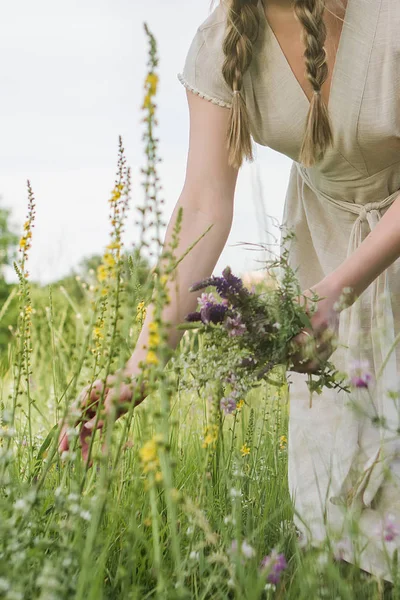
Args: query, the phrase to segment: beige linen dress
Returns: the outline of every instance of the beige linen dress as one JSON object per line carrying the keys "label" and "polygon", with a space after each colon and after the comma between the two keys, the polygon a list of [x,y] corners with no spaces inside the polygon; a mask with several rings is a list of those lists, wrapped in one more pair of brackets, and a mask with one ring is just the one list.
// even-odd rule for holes
{"label": "beige linen dress", "polygon": [[[305,168],[298,161],[309,102],[293,73],[267,20],[260,0],[261,29],[252,64],[244,79],[244,92],[251,122],[252,138],[258,143],[285,154],[293,160],[284,208],[284,223],[296,236],[290,247],[291,264],[296,268],[302,289],[307,289],[332,272],[359,245],[400,193],[400,0],[349,0],[333,72],[329,104],[335,143],[317,167]],[[377,575],[392,579],[386,558],[400,543],[400,536],[386,543],[381,532],[388,516],[400,525],[400,462],[397,451],[400,444],[387,429],[373,424],[370,418],[354,410],[354,400],[364,409],[384,417],[392,429],[398,429],[398,381],[397,366],[400,362],[400,352],[397,345],[371,392],[362,388],[352,395],[327,389],[310,403],[305,374],[290,372],[289,484],[296,511],[296,524],[306,538],[315,546],[328,535],[333,539],[346,541],[350,516],[356,519],[364,546],[339,544],[346,559]],[[369,359],[372,373],[376,376],[400,329],[400,260],[396,261],[375,280],[354,304],[340,314],[339,347],[331,358],[338,368],[347,370],[352,359]],[[199,27],[188,52],[183,72],[177,76],[189,90],[220,106],[230,107],[232,95],[221,74],[226,9],[220,4]]]}

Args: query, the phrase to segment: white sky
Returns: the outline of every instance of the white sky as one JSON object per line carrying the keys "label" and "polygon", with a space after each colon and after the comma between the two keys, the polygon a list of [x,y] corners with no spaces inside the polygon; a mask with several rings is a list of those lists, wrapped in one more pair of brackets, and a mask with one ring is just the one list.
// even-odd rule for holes
{"label": "white sky", "polygon": [[[146,21],[157,40],[160,58],[159,125],[160,150],[163,161],[160,168],[165,200],[165,219],[169,219],[183,186],[187,155],[189,123],[185,90],[175,75],[182,69],[188,48],[199,24],[208,16],[210,0],[63,0],[14,0],[3,4],[0,22],[0,89],[0,190],[1,204],[12,208],[14,224],[19,228],[24,220],[27,203],[26,180],[30,180],[36,197],[37,215],[30,260],[30,271],[33,278],[45,282],[65,274],[85,256],[102,251],[106,243],[109,227],[107,218],[109,193],[113,185],[117,160],[118,136],[122,134],[128,163],[133,168],[135,205],[142,203],[139,170],[144,163],[140,109],[147,57],[147,42],[142,23]],[[288,158],[269,149],[258,146],[256,162],[240,171],[235,202],[235,217],[230,237],[216,268],[216,273],[229,263],[236,272],[259,268],[260,254],[235,245],[240,242],[257,243],[266,240],[256,212],[253,190],[254,175],[258,169],[263,184],[265,212],[280,220],[291,162]],[[133,208],[128,219],[126,241],[134,239],[134,222],[138,212]]]}

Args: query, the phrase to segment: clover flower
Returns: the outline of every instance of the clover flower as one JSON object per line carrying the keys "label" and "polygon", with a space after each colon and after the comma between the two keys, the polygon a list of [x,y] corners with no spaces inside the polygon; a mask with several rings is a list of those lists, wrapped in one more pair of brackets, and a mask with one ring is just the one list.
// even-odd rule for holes
{"label": "clover flower", "polygon": [[228,336],[231,337],[238,336],[242,335],[246,333],[247,329],[246,325],[241,321],[241,315],[237,315],[232,318],[228,316],[225,322],[225,326],[228,332]]}
{"label": "clover flower", "polygon": [[222,411],[226,414],[231,414],[235,411],[237,406],[236,399],[231,395],[232,396],[225,397],[221,399],[220,403],[220,407]]}
{"label": "clover flower", "polygon": [[203,308],[210,304],[216,303],[216,300],[213,294],[214,293],[202,293],[200,297],[197,298],[200,308]]}
{"label": "clover flower", "polygon": [[352,386],[358,388],[368,388],[369,384],[372,379],[369,362],[368,360],[354,360],[350,366],[350,381]]}
{"label": "clover flower", "polygon": [[287,562],[284,554],[278,552],[274,548],[270,554],[270,555],[265,556],[262,561],[260,566],[262,571],[267,570],[268,572],[267,581],[272,584],[276,585],[279,583],[282,571],[284,571],[287,567]]}

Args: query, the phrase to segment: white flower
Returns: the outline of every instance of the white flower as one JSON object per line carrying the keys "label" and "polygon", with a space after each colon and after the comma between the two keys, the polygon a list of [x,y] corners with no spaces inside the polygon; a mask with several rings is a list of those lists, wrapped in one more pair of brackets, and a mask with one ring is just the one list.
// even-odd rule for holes
{"label": "white flower", "polygon": [[19,512],[26,512],[29,510],[29,506],[25,500],[21,498],[22,499],[18,499],[14,504],[14,509]]}
{"label": "white flower", "polygon": [[190,559],[198,561],[199,559],[199,552],[197,551],[191,551],[189,557]]}
{"label": "white flower", "polygon": [[239,498],[243,495],[242,494],[241,490],[235,489],[236,488],[231,488],[230,493],[231,498]]}
{"label": "white flower", "polygon": [[233,579],[231,577],[227,582],[228,587],[233,588],[235,587],[235,583]]}
{"label": "white flower", "polygon": [[281,324],[279,322],[275,322],[273,325],[273,327],[274,327],[279,330],[281,328]]}
{"label": "white flower", "polygon": [[88,511],[82,510],[80,514],[81,518],[86,521],[90,521],[91,519],[91,513]]}
{"label": "white flower", "polygon": [[71,502],[78,502],[79,500],[79,495],[75,493],[70,493],[68,496],[68,500]]}
{"label": "white flower", "polygon": [[255,555],[255,550],[244,540],[242,543],[241,550],[243,555],[247,558],[253,558]]}

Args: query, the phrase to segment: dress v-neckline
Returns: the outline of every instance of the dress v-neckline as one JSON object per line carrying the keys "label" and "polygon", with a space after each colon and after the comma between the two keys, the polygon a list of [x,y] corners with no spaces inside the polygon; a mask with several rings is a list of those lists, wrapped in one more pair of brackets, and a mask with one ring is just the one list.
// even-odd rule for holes
{"label": "dress v-neckline", "polygon": [[[335,60],[332,73],[329,92],[328,107],[328,112],[331,108],[332,102],[332,97],[335,92],[335,88],[336,74],[340,66],[342,60],[343,48],[345,44],[349,19],[351,16],[351,5],[353,0],[347,0],[345,15],[343,19],[343,24],[336,52]],[[259,6],[262,13],[264,22],[266,27],[269,32],[272,39],[284,64],[290,73],[291,74],[291,78],[306,103],[307,108],[309,108],[311,103],[308,97],[296,76],[266,16],[263,0],[259,0]]]}

